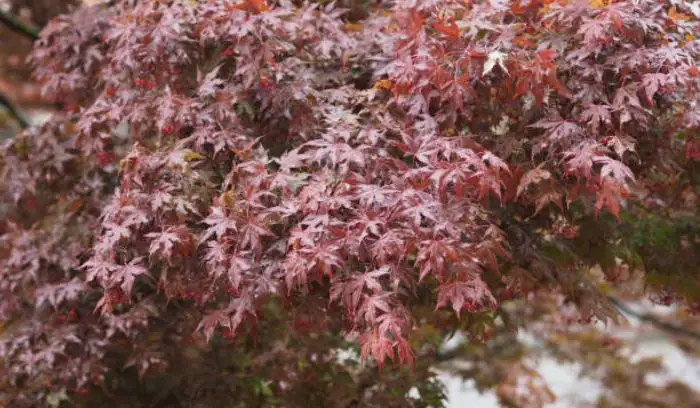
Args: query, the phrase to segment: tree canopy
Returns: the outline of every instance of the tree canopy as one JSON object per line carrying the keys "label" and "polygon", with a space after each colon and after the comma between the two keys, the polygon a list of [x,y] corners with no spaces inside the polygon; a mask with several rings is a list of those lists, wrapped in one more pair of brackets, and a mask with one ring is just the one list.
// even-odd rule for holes
{"label": "tree canopy", "polygon": [[[33,41],[29,62],[44,99],[56,112],[42,126],[28,126],[0,145],[0,398],[7,406],[232,407],[245,406],[442,407],[445,395],[433,369],[446,366],[483,389],[495,389],[504,407],[539,407],[554,399],[533,368],[531,358],[544,350],[563,360],[574,361],[606,387],[597,404],[602,407],[700,406],[699,393],[681,382],[658,385],[648,375],[662,368],[658,361],[630,359],[631,344],[600,329],[598,323],[621,324],[625,302],[646,299],[678,308],[671,322],[647,315],[642,316],[693,355],[697,350],[700,300],[698,214],[700,139],[700,8],[692,2],[646,0],[350,0],[305,2],[288,0],[107,0],[72,6],[70,13],[36,19],[39,35],[7,25]],[[468,341],[447,352],[439,346],[453,333],[464,333]],[[39,10],[42,2],[12,1]],[[524,331],[536,339],[537,347],[523,340]]]}

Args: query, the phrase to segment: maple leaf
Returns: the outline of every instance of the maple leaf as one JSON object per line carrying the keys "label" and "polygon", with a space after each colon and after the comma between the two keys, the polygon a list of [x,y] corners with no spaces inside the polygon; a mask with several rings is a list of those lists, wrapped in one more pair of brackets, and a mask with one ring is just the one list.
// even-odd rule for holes
{"label": "maple leaf", "polygon": [[320,164],[326,164],[331,167],[334,168],[340,165],[348,165],[352,164],[359,167],[363,167],[366,161],[365,156],[361,149],[353,147],[346,143],[340,142],[336,142],[325,140],[317,140],[309,142],[305,145],[311,147],[315,150],[311,156],[312,162]]}
{"label": "maple leaf", "polygon": [[382,286],[378,279],[389,274],[389,266],[384,266],[382,268],[361,274],[352,276],[346,280],[336,282],[331,288],[330,301],[336,301],[340,300],[350,313],[354,314],[358,307],[365,288],[372,293],[376,293],[382,291]]}
{"label": "maple leaf", "polygon": [[496,65],[497,65],[502,69],[504,73],[508,74],[508,71],[504,63],[505,59],[507,58],[507,54],[499,51],[493,51],[488,54],[488,57],[484,65],[483,75],[485,76],[491,72]]}
{"label": "maple leaf", "polygon": [[620,203],[623,198],[627,196],[627,193],[623,185],[622,185],[614,179],[609,177],[601,179],[596,192],[595,214],[598,215],[601,209],[606,208],[619,220]]}
{"label": "maple leaf", "polygon": [[200,237],[199,242],[201,243],[207,241],[210,237],[215,236],[218,240],[230,230],[236,232],[238,231],[238,227],[235,221],[227,217],[221,207],[216,206],[211,208],[211,214],[202,221],[209,226],[205,232]]}
{"label": "maple leaf", "polygon": [[457,281],[443,284],[438,287],[438,298],[436,310],[450,304],[459,318],[461,310],[465,309],[471,313],[475,313],[487,309],[494,309],[496,306],[496,301],[488,288],[478,275],[471,275],[467,281]]}
{"label": "maple leaf", "polygon": [[110,222],[106,222],[104,225],[105,231],[103,235],[103,239],[106,245],[110,247],[116,246],[119,241],[124,238],[129,238],[132,233],[130,229],[124,226]]}
{"label": "maple leaf", "polygon": [[536,201],[536,209],[534,215],[538,214],[542,210],[551,203],[553,203],[562,209],[562,199],[563,195],[560,191],[550,190],[538,194]]}
{"label": "maple leaf", "polygon": [[584,134],[583,129],[575,123],[565,120],[559,120],[551,121],[543,119],[529,126],[534,128],[538,128],[547,130],[546,138],[558,144],[567,145],[571,144],[579,139],[580,136]]}
{"label": "maple leaf", "polygon": [[251,259],[246,252],[241,252],[233,255],[230,259],[230,266],[228,270],[228,277],[232,287],[238,290],[241,285],[241,283],[244,273],[245,273],[253,268],[253,262],[251,262]]}
{"label": "maple leaf", "polygon": [[275,234],[263,223],[259,220],[249,218],[245,224],[241,225],[239,235],[240,238],[239,245],[241,249],[251,249],[252,251],[260,253],[262,250],[262,237],[275,237]]}
{"label": "maple leaf", "polygon": [[359,243],[366,243],[366,240],[371,237],[379,237],[385,229],[386,223],[384,219],[380,218],[378,214],[372,213],[371,212],[358,216],[360,217],[350,223],[350,228],[355,231],[360,231],[358,238]]}
{"label": "maple leaf", "polygon": [[375,324],[381,315],[387,313],[391,313],[392,310],[389,304],[390,293],[383,293],[381,294],[377,294],[366,296],[358,311],[358,316],[370,325]]}
{"label": "maple leaf", "polygon": [[198,325],[196,330],[203,333],[207,342],[209,342],[215,331],[219,326],[231,329],[231,323],[230,312],[227,308],[208,312],[202,319]]}
{"label": "maple leaf", "polygon": [[581,112],[581,120],[588,122],[589,126],[590,126],[593,133],[597,134],[599,131],[601,125],[611,125],[611,116],[610,107],[606,105],[590,104]]}
{"label": "maple leaf", "polygon": [[510,170],[508,165],[506,162],[489,151],[486,151],[481,154],[483,162],[487,164],[491,167],[498,170],[503,171],[510,174]]}
{"label": "maple leaf", "polygon": [[537,168],[530,170],[524,174],[521,178],[517,188],[516,197],[519,197],[529,186],[533,184],[537,184],[543,181],[551,178],[551,173],[547,170],[542,169],[541,167],[537,167]]}
{"label": "maple leaf", "polygon": [[298,251],[290,251],[282,263],[281,268],[283,272],[287,289],[290,294],[295,287],[306,287],[309,279],[308,277],[311,269],[309,259],[305,255]]}
{"label": "maple leaf", "polygon": [[618,111],[620,115],[619,121],[623,124],[632,120],[632,111],[635,109],[644,112],[644,110],[636,94],[636,88],[632,85],[619,88],[615,93],[612,106],[614,111]]}
{"label": "maple leaf", "polygon": [[608,31],[609,26],[605,20],[597,18],[595,19],[585,18],[583,24],[579,27],[578,32],[579,35],[583,35],[583,43],[587,48],[592,49],[599,46],[607,40],[609,36]]}
{"label": "maple leaf", "polygon": [[603,139],[602,142],[608,147],[612,149],[619,158],[624,158],[626,153],[630,153],[635,152],[635,144],[634,140],[629,137],[621,136],[610,136]]}
{"label": "maple leaf", "polygon": [[446,23],[441,21],[439,22],[433,23],[432,27],[436,30],[447,36],[447,37],[451,39],[455,39],[455,40],[460,38],[460,34],[459,29],[454,21],[450,21]]}
{"label": "maple leaf", "polygon": [[661,88],[667,84],[669,80],[669,75],[662,73],[648,73],[643,76],[642,81],[642,85],[644,89],[646,98],[649,105],[653,106],[653,97],[659,90]]}
{"label": "maple leaf", "polygon": [[217,78],[222,65],[220,65],[209,71],[202,79],[202,74],[198,68],[197,73],[197,78],[199,83],[198,90],[198,94],[203,97],[209,97],[213,96],[217,93],[223,88],[225,82],[222,78]]}
{"label": "maple leaf", "polygon": [[217,241],[209,241],[203,259],[206,263],[207,269],[210,275],[213,275],[217,278],[221,276],[226,270],[224,266],[228,257],[226,250],[222,244]]}
{"label": "maple leaf", "polygon": [[635,179],[631,169],[622,162],[606,156],[595,158],[596,163],[602,164],[600,171],[600,175],[604,178],[611,177],[622,185],[626,185],[627,181]]}
{"label": "maple leaf", "polygon": [[133,259],[126,264],[121,266],[112,274],[111,279],[112,283],[119,283],[122,290],[128,298],[130,296],[136,277],[141,276],[150,276],[147,269],[140,265],[142,258],[138,257]]}
{"label": "maple leaf", "polygon": [[459,250],[456,243],[445,240],[434,240],[428,240],[418,243],[418,254],[415,262],[420,265],[420,272],[419,281],[422,281],[427,275],[431,274],[440,280],[444,276],[448,264],[459,260]]}
{"label": "maple leaf", "polygon": [[173,255],[173,250],[176,244],[178,244],[182,242],[180,235],[183,231],[174,229],[165,230],[167,231],[146,234],[147,237],[152,239],[149,249],[149,256],[152,257],[158,254],[164,259],[171,263]]}
{"label": "maple leaf", "polygon": [[[425,313],[424,304],[477,314],[495,308],[495,296],[522,303],[519,323],[537,336],[566,323],[611,315],[605,296],[567,271],[576,258],[624,271],[639,256],[649,274],[664,272],[664,302],[685,302],[683,274],[697,264],[689,229],[669,226],[653,213],[694,215],[692,168],[698,155],[697,40],[700,6],[686,2],[584,0],[479,2],[435,0],[360,3],[343,10],[332,2],[198,1],[115,0],[68,9],[59,1],[30,13],[43,27],[29,59],[46,100],[62,106],[47,121],[17,133],[10,127],[0,155],[0,320],[7,326],[0,339],[1,374],[12,387],[2,397],[26,406],[42,406],[68,383],[66,406],[92,399],[102,378],[110,378],[113,395],[135,392],[134,401],[154,397],[129,389],[132,373],[157,388],[159,379],[180,378],[194,367],[203,381],[179,381],[170,399],[213,406],[235,387],[243,402],[274,394],[290,405],[304,405],[302,388],[318,389],[345,372],[346,364],[328,364],[357,332],[363,358],[413,363],[412,345],[422,352],[420,369],[373,377],[366,366],[352,367],[358,379],[374,378],[377,391],[433,381],[431,356],[420,343],[451,332],[441,313]],[[423,388],[419,399],[403,392],[317,393],[316,405],[425,406]],[[527,367],[505,364],[512,372],[497,386],[501,399],[515,406],[539,406],[550,399],[546,392],[519,392],[513,386],[536,377]],[[639,203],[651,211],[629,211],[624,225],[611,225],[586,214],[591,199],[595,215],[606,210],[618,218],[629,192],[638,185],[643,193]],[[236,364],[230,365],[222,344],[207,345],[187,333],[194,327],[209,341],[218,330],[225,341],[246,333],[235,345]],[[487,319],[470,326],[473,337],[509,341],[513,334]],[[273,378],[252,387],[236,387],[229,379],[267,377],[269,361],[279,365]],[[643,378],[648,368],[614,360],[621,377]],[[670,405],[690,404],[687,394],[663,389]],[[578,357],[602,352],[593,340],[577,347]],[[665,245],[638,238],[662,228]],[[159,275],[156,287],[136,283],[151,278],[149,271]],[[22,65],[12,63],[13,77],[23,78]],[[623,404],[637,389],[614,396]],[[297,356],[316,363],[300,370]],[[533,303],[549,305],[533,315]],[[341,401],[345,395],[357,394],[357,401]],[[290,334],[288,326],[311,329]]]}
{"label": "maple leaf", "polygon": [[357,196],[362,206],[370,209],[372,208],[383,207],[394,201],[400,191],[390,186],[381,186],[373,184],[362,184],[357,186],[358,191]]}
{"label": "maple leaf", "polygon": [[37,290],[36,299],[36,304],[37,308],[41,307],[44,303],[48,303],[55,309],[64,302],[76,300],[86,288],[83,282],[74,277],[71,281],[53,285],[46,285]]}
{"label": "maple leaf", "polygon": [[381,263],[387,263],[391,260],[397,257],[401,258],[405,255],[409,248],[409,244],[411,235],[411,230],[406,231],[398,229],[393,229],[387,231],[378,238],[371,246],[371,253],[376,260]]}
{"label": "maple leaf", "polygon": [[361,357],[364,361],[370,354],[378,363],[380,371],[387,357],[392,361],[394,358],[393,343],[387,337],[380,335],[376,329],[363,333],[360,337],[359,341],[361,348]]}
{"label": "maple leaf", "polygon": [[87,273],[86,278],[86,282],[90,282],[96,279],[103,282],[108,280],[111,275],[119,266],[115,264],[110,260],[104,259],[100,257],[93,257],[82,265],[82,268],[86,269]]}

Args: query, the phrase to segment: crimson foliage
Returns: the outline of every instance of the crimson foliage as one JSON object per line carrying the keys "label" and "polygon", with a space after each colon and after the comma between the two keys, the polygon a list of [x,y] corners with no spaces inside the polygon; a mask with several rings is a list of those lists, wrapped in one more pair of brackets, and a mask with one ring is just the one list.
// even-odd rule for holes
{"label": "crimson foliage", "polygon": [[[30,58],[47,98],[64,106],[47,124],[20,134],[2,146],[1,165],[4,221],[0,237],[0,317],[4,323],[0,352],[7,384],[0,391],[12,406],[124,400],[133,406],[192,404],[293,405],[298,403],[409,406],[437,405],[442,395],[428,368],[440,357],[435,347],[452,328],[464,330],[492,356],[488,339],[505,338],[518,351],[512,329],[546,327],[539,334],[576,332],[567,326],[619,317],[604,295],[639,277],[648,291],[630,294],[695,307],[699,287],[697,221],[700,48],[697,8],[652,0],[354,1],[301,3],[296,1],[110,0],[56,18],[44,28]],[[498,368],[493,374],[471,373],[484,387],[497,385],[502,403],[538,407],[549,399],[547,392],[518,393],[516,377],[534,375],[511,356],[485,365]],[[339,360],[336,351],[355,347],[364,361],[412,366],[408,369],[361,366]],[[630,376],[647,368],[617,361],[622,357],[597,343],[582,343],[582,348],[600,349]],[[566,346],[569,358],[582,360],[574,340]],[[420,399],[405,394],[415,384],[421,387]],[[592,277],[590,269],[599,266],[605,278]],[[461,358],[479,360],[486,356],[466,353]],[[328,392],[343,380],[350,385]]]}

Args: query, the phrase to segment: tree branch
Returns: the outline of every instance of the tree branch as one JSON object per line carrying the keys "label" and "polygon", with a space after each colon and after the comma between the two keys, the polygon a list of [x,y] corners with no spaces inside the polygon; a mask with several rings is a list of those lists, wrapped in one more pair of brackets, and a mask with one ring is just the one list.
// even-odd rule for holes
{"label": "tree branch", "polygon": [[28,121],[17,111],[7,97],[0,93],[0,106],[4,107],[9,112],[10,116],[14,118],[24,130],[30,126]]}
{"label": "tree branch", "polygon": [[34,41],[39,38],[39,30],[22,22],[17,18],[11,14],[4,10],[0,9],[0,21],[9,28],[14,31]]}
{"label": "tree branch", "polygon": [[[606,296],[608,301],[618,312],[625,313],[638,319],[642,322],[652,325],[656,329],[670,334],[682,336],[700,341],[700,333],[689,329],[666,322],[648,313],[641,313],[635,311],[619,299],[611,295]],[[552,269],[556,269],[556,262],[539,251],[538,249],[542,241],[541,237],[518,223],[510,223],[510,227],[515,227],[519,233],[527,237],[536,247],[533,248],[538,258],[547,262]],[[582,263],[582,261],[564,241],[554,241],[557,248],[571,256],[578,262]],[[507,222],[502,216],[501,221]]]}
{"label": "tree branch", "polygon": [[638,312],[626,305],[618,299],[612,296],[608,296],[608,300],[621,312],[628,314],[638,319],[642,322],[650,324],[656,328],[663,331],[677,335],[683,336],[700,341],[700,333],[664,321],[648,313],[644,313]]}

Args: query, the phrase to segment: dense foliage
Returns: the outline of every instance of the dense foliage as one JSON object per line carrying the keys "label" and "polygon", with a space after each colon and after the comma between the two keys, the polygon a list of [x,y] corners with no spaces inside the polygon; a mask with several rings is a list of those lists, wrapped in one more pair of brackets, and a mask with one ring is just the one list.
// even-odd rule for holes
{"label": "dense foliage", "polygon": [[[341,406],[440,406],[444,394],[430,368],[439,362],[459,358],[472,364],[459,372],[485,389],[495,387],[504,406],[540,406],[553,398],[525,358],[533,351],[515,335],[519,328],[529,331],[560,358],[576,361],[610,388],[601,396],[601,406],[673,406],[698,400],[694,391],[677,382],[665,388],[645,380],[658,363],[630,361],[624,344],[586,325],[620,318],[609,297],[649,298],[694,312],[700,304],[697,202],[700,149],[700,39],[697,6],[652,0],[338,1],[112,0],[80,8],[47,23],[33,47],[31,62],[45,98],[61,108],[45,125],[28,129],[2,144],[0,159],[3,201],[0,234],[0,397],[10,406]],[[467,333],[468,343],[447,353],[437,346],[453,330]]]}

